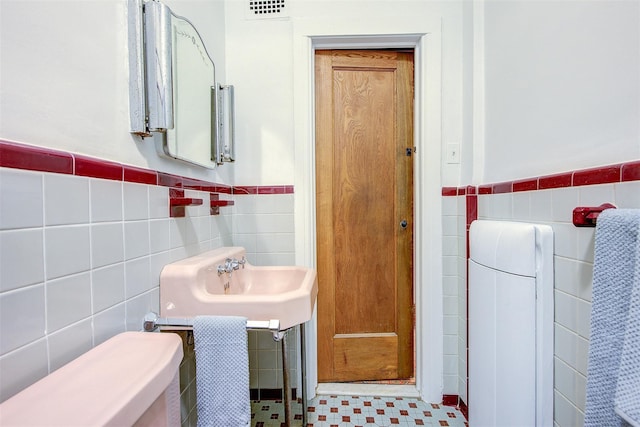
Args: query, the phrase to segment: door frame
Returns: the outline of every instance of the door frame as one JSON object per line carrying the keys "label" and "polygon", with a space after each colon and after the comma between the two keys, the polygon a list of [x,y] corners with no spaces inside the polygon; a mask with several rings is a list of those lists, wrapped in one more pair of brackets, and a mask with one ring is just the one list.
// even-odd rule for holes
{"label": "door frame", "polygon": [[[413,48],[415,53],[414,144],[417,148],[414,166],[414,287],[416,306],[416,388],[423,400],[430,402],[441,402],[443,389],[443,325],[441,159],[441,79],[441,18],[436,16],[416,16],[415,22],[388,22],[392,20],[360,20],[365,22],[335,19],[293,19],[293,70],[295,161],[294,204],[296,264],[316,267],[315,188],[315,144],[314,55],[316,49],[356,49]],[[307,396],[314,397],[317,384],[317,326],[315,313],[306,328],[305,350],[307,375]]]}

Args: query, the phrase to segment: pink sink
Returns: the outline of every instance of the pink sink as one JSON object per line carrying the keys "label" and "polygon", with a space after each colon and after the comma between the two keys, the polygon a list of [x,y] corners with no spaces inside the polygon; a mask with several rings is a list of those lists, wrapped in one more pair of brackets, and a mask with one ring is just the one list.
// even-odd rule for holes
{"label": "pink sink", "polygon": [[[280,329],[284,330],[305,322],[311,318],[318,291],[315,269],[293,266],[261,267],[250,265],[246,260],[246,250],[241,247],[224,247],[166,265],[162,271],[160,278],[160,313],[161,317],[182,318],[190,318],[200,315],[226,315],[243,316],[255,321],[280,320]],[[226,270],[219,271],[219,266],[230,267],[227,259],[241,262]]]}

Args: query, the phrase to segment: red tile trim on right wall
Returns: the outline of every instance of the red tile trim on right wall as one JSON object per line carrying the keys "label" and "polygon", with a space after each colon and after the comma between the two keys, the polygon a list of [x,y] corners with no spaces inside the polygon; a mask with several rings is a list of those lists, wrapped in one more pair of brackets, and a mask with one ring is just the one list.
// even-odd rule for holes
{"label": "red tile trim on right wall", "polygon": [[[498,194],[525,191],[530,191],[601,184],[640,181],[640,160],[625,163],[557,174],[490,184],[484,184],[477,187],[472,186],[456,187],[443,187],[441,193],[443,197],[460,196],[465,196],[466,244],[466,254],[468,259],[470,255],[469,250],[469,231],[471,223],[477,219],[477,212],[478,204],[477,195]],[[468,410],[466,402],[459,398],[457,404],[468,420]],[[442,400],[450,404],[453,400],[451,395],[445,395]],[[468,302],[469,283],[467,274],[466,283],[466,297]],[[467,307],[466,319],[467,329],[469,329],[468,320],[468,305]],[[467,355],[466,360],[469,361],[468,344],[466,349]],[[468,385],[468,375],[466,379]]]}

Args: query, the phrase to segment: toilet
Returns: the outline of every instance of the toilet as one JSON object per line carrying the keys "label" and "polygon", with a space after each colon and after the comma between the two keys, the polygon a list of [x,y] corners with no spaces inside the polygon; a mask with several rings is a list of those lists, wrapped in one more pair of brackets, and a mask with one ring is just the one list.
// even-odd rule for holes
{"label": "toilet", "polygon": [[111,338],[0,404],[0,425],[15,426],[109,426],[180,426],[179,379],[179,366],[183,356],[182,339],[175,333],[125,332]]}

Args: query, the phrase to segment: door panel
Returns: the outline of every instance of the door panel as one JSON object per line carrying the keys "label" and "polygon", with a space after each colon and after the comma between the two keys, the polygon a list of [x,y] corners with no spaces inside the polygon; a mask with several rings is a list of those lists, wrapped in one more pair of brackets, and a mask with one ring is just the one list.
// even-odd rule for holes
{"label": "door panel", "polygon": [[[413,138],[413,54],[383,51],[316,51],[316,185],[318,270],[319,374],[320,381],[340,381],[406,378],[413,374],[413,234]],[[407,227],[399,226],[404,220]]]}

